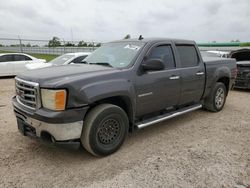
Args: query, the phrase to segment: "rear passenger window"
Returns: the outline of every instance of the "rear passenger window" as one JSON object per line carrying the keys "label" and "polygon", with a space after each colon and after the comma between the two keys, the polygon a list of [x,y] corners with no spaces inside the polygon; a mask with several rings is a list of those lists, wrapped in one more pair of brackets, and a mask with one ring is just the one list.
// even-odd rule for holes
{"label": "rear passenger window", "polygon": [[14,55],[2,55],[4,56],[0,56],[0,62],[7,62],[14,61],[13,56]]}
{"label": "rear passenger window", "polygon": [[170,45],[162,45],[158,46],[154,48],[153,48],[148,57],[148,59],[160,59],[164,62],[165,68],[166,69],[172,69],[176,67],[175,62],[173,55],[172,49]]}
{"label": "rear passenger window", "polygon": [[32,59],[24,55],[14,55],[15,62],[16,61],[21,61],[30,60]]}
{"label": "rear passenger window", "polygon": [[176,48],[177,46],[178,53],[180,57],[181,65],[183,68],[188,67],[193,67],[198,65],[199,64],[199,60],[198,55],[196,49],[193,45],[177,45]]}

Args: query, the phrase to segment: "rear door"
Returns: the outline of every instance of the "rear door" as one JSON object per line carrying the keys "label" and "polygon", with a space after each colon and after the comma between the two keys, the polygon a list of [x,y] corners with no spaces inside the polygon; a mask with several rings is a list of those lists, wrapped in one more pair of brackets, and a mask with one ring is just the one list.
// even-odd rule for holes
{"label": "rear door", "polygon": [[25,66],[25,65],[30,63],[34,61],[29,57],[21,54],[15,54],[14,57],[14,62],[15,60],[14,67],[14,73],[17,74],[26,70],[28,69]]}
{"label": "rear door", "polygon": [[201,98],[203,94],[205,83],[205,69],[204,64],[202,60],[198,54],[197,51],[198,50],[195,45],[189,44],[188,45],[184,44],[178,44],[177,43],[176,48],[180,63],[181,85],[181,95],[179,105],[196,102],[200,101]]}
{"label": "rear door", "polygon": [[180,95],[180,72],[176,68],[176,64],[171,44],[169,43],[158,43],[151,47],[143,60],[156,59],[160,59],[164,62],[165,70],[153,71],[141,72],[136,78],[136,115],[141,116],[149,113],[156,112],[162,110],[166,108],[170,108],[178,103]]}
{"label": "rear door", "polygon": [[13,64],[14,62],[13,55],[4,55],[0,56],[0,74],[1,76],[10,75],[14,75],[14,64]]}

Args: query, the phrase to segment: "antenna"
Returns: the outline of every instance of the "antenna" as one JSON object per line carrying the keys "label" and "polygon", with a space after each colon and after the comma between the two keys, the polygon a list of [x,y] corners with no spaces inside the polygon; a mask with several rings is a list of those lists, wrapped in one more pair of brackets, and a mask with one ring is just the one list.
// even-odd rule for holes
{"label": "antenna", "polygon": [[142,40],[143,38],[141,34],[138,39],[138,40]]}

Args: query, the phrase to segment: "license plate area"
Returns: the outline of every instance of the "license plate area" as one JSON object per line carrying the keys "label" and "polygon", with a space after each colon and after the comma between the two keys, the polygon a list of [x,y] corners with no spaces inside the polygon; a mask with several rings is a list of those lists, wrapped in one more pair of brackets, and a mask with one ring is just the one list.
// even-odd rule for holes
{"label": "license plate area", "polygon": [[21,134],[25,136],[29,136],[36,137],[36,132],[35,128],[31,126],[21,119],[19,118],[17,118],[18,129],[21,133]]}

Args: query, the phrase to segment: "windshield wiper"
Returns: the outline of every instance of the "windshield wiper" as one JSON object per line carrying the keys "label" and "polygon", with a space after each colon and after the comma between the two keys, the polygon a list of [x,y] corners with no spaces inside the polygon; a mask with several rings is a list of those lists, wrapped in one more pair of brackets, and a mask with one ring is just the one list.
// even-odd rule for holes
{"label": "windshield wiper", "polygon": [[88,63],[91,64],[100,65],[104,66],[113,67],[112,65],[107,62],[97,62],[93,63]]}

